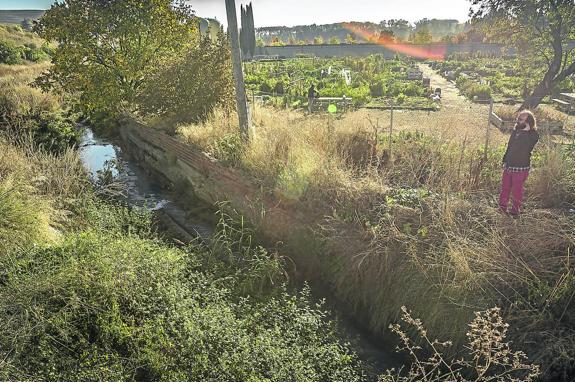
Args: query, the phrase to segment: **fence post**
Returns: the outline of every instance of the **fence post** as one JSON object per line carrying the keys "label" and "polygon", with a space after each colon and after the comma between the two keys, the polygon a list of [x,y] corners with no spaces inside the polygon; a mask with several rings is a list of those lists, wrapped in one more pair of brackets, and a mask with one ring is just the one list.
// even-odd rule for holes
{"label": "fence post", "polygon": [[393,99],[391,99],[390,106],[391,106],[390,111],[390,120],[389,139],[389,157],[390,163],[393,163],[392,158],[392,145],[393,147],[392,140],[393,129],[394,109],[394,103]]}
{"label": "fence post", "polygon": [[488,155],[488,151],[490,140],[490,132],[491,120],[491,116],[493,112],[493,98],[491,98],[490,101],[488,120],[488,121],[485,140],[484,155],[483,159],[484,163],[487,163]]}

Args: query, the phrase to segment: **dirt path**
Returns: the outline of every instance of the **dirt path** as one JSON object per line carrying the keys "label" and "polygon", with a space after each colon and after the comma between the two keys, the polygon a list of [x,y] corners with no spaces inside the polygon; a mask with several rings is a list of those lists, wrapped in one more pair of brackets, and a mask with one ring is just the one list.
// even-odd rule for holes
{"label": "dirt path", "polygon": [[[424,76],[430,78],[431,86],[434,89],[438,87],[442,89],[441,109],[435,112],[421,111],[395,111],[393,119],[393,131],[420,131],[445,142],[455,141],[469,145],[483,145],[485,141],[486,131],[488,124],[489,105],[474,104],[461,95],[455,85],[441,76],[425,64],[418,64]],[[344,119],[343,124],[358,126],[362,125],[367,129],[371,128],[373,123],[377,123],[384,130],[389,129],[391,119],[389,110],[368,110],[364,109],[348,114]],[[490,125],[490,143],[493,147],[507,143],[508,137]]]}
{"label": "dirt path", "polygon": [[434,89],[438,87],[442,89],[442,107],[447,109],[454,108],[470,107],[473,104],[462,95],[460,93],[455,84],[447,80],[427,65],[423,63],[418,63],[419,68],[423,73],[424,77],[430,78],[431,84],[431,88]]}
{"label": "dirt path", "polygon": [[[434,89],[438,87],[442,89],[442,110],[438,113],[454,113],[463,112],[467,110],[472,114],[478,113],[479,116],[482,112],[488,113],[488,107],[485,105],[480,105],[472,103],[461,94],[454,83],[447,80],[427,65],[423,63],[418,63],[419,69],[423,72],[423,76],[431,79],[431,88]],[[568,140],[575,138],[575,115],[569,115],[559,111],[550,105],[540,105],[541,108],[557,116],[565,122],[565,134]]]}

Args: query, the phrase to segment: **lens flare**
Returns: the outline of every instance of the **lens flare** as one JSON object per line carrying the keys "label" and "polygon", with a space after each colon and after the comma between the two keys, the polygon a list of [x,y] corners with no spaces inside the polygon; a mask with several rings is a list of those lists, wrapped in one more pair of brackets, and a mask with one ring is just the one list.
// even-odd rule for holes
{"label": "lens flare", "polygon": [[374,34],[367,30],[359,26],[349,23],[342,23],[343,27],[353,33],[361,37],[367,41],[371,41],[388,49],[399,53],[418,58],[437,60],[444,60],[445,58],[447,49],[445,44],[414,45],[410,44],[398,43],[390,41],[381,41],[378,35]]}

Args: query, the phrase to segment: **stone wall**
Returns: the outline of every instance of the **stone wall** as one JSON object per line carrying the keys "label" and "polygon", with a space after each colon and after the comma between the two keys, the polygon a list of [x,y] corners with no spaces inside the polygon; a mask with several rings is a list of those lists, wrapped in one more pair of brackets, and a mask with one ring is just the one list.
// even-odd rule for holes
{"label": "stone wall", "polygon": [[402,56],[411,56],[415,54],[425,57],[447,56],[454,53],[473,53],[480,52],[500,55],[504,46],[503,44],[470,43],[454,45],[450,44],[438,44],[433,44],[411,45],[403,44],[384,46],[377,44],[349,44],[331,45],[327,44],[315,45],[295,45],[258,47],[256,51],[256,55],[265,55],[272,56],[276,55],[282,58],[293,58],[300,54],[319,57],[343,57],[350,56],[354,57],[367,56],[373,54],[381,54],[388,58],[393,58],[397,53]]}
{"label": "stone wall", "polygon": [[264,192],[248,175],[221,165],[198,148],[180,141],[157,130],[132,122],[129,126],[125,126],[120,131],[123,143],[122,148],[130,153],[141,163],[163,176],[167,182],[185,189],[188,194],[210,204],[225,201],[230,202],[231,206],[250,221],[265,238],[267,243],[274,245],[280,241],[285,242],[308,231],[316,219],[321,217],[321,214],[312,214],[308,211],[303,212],[291,208],[289,201],[279,196]]}

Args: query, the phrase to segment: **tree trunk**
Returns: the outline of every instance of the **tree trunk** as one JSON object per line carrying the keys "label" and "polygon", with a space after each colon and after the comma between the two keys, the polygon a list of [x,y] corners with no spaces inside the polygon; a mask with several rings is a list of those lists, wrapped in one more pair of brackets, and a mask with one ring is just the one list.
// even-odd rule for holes
{"label": "tree trunk", "polygon": [[546,78],[538,84],[533,91],[530,96],[525,99],[519,110],[523,110],[527,109],[532,110],[536,108],[541,102],[544,97],[550,94],[551,89],[552,89],[554,84],[552,80],[547,80]]}
{"label": "tree trunk", "polygon": [[561,66],[563,58],[563,44],[561,36],[560,29],[552,28],[551,33],[552,40],[551,45],[553,49],[553,59],[551,61],[542,81],[536,86],[532,94],[523,103],[520,110],[527,109],[533,109],[538,106],[543,98],[548,95],[556,84],[562,81],[558,75],[561,70]]}

